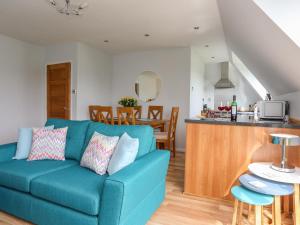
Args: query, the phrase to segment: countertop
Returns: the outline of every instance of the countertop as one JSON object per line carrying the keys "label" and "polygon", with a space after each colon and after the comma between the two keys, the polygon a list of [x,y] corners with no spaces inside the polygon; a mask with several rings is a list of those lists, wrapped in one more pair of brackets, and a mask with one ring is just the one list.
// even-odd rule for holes
{"label": "countertop", "polygon": [[270,120],[255,120],[253,116],[245,115],[238,115],[237,121],[236,122],[232,122],[229,118],[206,118],[202,119],[198,118],[191,118],[185,119],[186,124],[187,123],[194,123],[213,124],[224,125],[243,126],[251,126],[266,127],[283,128],[287,128],[300,129],[300,124],[286,123],[282,121]]}

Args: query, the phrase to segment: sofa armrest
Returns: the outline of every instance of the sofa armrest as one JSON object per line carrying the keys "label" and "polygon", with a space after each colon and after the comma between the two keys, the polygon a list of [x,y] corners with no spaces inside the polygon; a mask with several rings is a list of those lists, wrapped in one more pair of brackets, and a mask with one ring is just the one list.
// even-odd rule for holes
{"label": "sofa armrest", "polygon": [[100,212],[99,217],[100,221],[99,225],[122,225],[126,218],[137,206],[140,203],[160,184],[165,181],[169,162],[170,155],[169,151],[155,150],[138,159],[132,164],[118,172],[107,178],[105,182],[101,200]]}
{"label": "sofa armrest", "polygon": [[12,144],[8,144],[0,145],[0,162],[11,161],[14,156],[16,151],[17,145],[17,143],[10,143]]}

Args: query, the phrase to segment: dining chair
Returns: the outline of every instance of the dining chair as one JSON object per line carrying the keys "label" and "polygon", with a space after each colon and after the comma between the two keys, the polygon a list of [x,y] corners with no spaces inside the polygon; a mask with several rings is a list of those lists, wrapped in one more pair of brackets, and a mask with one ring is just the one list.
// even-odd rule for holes
{"label": "dining chair", "polygon": [[163,106],[157,106],[149,105],[148,110],[148,119],[152,119],[161,120],[163,119]]}
{"label": "dining chair", "polygon": [[[175,147],[176,139],[176,130],[178,117],[179,111],[179,107],[172,107],[171,117],[169,125],[168,130],[167,132],[156,132],[154,133],[156,138],[157,146],[163,145],[163,148],[166,149],[170,150],[173,154],[174,158],[176,155],[176,145]],[[171,143],[172,145],[172,150],[171,147]]]}
{"label": "dining chair", "polygon": [[99,105],[90,105],[89,108],[90,120],[96,122],[98,122],[98,115],[99,109],[102,107]]}
{"label": "dining chair", "polygon": [[135,125],[135,124],[134,107],[117,107],[118,124],[119,125],[123,125],[121,124],[128,125]]}
{"label": "dining chair", "polygon": [[[158,120],[162,120],[163,118],[163,106],[156,106],[150,105],[148,108],[148,114],[147,118],[149,119]],[[164,129],[164,125],[162,126],[163,125],[160,125],[152,127],[157,131],[159,131],[164,132],[165,130]]]}
{"label": "dining chair", "polygon": [[133,106],[135,121],[137,119],[141,119],[142,113],[142,106],[135,106],[134,108]]}
{"label": "dining chair", "polygon": [[102,122],[102,123],[114,125],[114,121],[113,112],[112,106],[102,106],[98,108],[97,122]]}

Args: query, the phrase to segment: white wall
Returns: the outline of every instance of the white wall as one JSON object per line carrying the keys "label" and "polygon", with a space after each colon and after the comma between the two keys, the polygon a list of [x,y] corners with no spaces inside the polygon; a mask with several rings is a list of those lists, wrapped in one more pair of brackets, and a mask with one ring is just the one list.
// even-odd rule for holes
{"label": "white wall", "polygon": [[38,127],[44,124],[46,115],[46,111],[44,85],[45,80],[42,74],[43,69],[42,65],[44,58],[44,48],[16,40],[6,36],[0,35],[0,125],[0,144],[11,142],[16,140],[19,127]]}
{"label": "white wall", "polygon": [[191,66],[190,57],[191,53],[189,48],[174,48],[172,49],[166,49],[141,52],[127,53],[118,55],[113,58],[113,74],[112,97],[112,103],[116,106],[118,101],[121,97],[130,95],[136,97],[134,86],[136,80],[140,73],[147,71],[152,71],[160,76],[162,82],[161,91],[157,99],[149,103],[140,103],[143,107],[143,116],[146,116],[148,105],[164,105],[164,118],[169,118],[172,106],[179,106],[180,108],[177,130],[177,146],[182,149],[185,148],[185,126],[184,119],[189,117],[189,106],[190,84],[190,64]]}
{"label": "white wall", "polygon": [[77,88],[78,92],[77,97],[77,119],[82,120],[89,119],[88,106],[91,105],[111,105],[112,70],[112,57],[96,49],[84,44],[79,43],[78,48],[78,69]]}
{"label": "white wall", "polygon": [[214,89],[214,84],[221,79],[221,63],[215,64],[206,64],[206,69],[205,74],[207,82],[206,88],[210,90],[208,95],[215,95],[213,100],[214,104],[211,104],[210,107],[214,107],[215,110],[220,104],[222,100],[224,106],[227,102],[231,102],[233,95],[236,95],[239,108],[240,107],[244,107],[248,108],[249,104],[252,104],[261,99],[257,93],[243,76],[236,69],[232,64],[229,64],[229,78],[234,84],[236,88],[226,89]]}
{"label": "white wall", "polygon": [[191,48],[191,67],[190,88],[190,111],[189,113],[190,117],[194,117],[199,114],[200,114],[203,106],[203,99],[205,99],[205,65],[202,60],[201,58],[193,48]]}
{"label": "white wall", "polygon": [[300,106],[299,102],[300,96],[300,91],[296,92],[294,92],[283,95],[276,97],[273,98],[276,100],[282,100],[289,101],[290,105],[290,117],[295,119],[300,120]]}
{"label": "white wall", "polygon": [[[71,43],[67,43],[56,45],[47,46],[46,49],[46,53],[44,65],[45,69],[44,76],[46,77],[47,72],[46,71],[46,65],[50,64],[54,64],[67,62],[71,62],[71,89],[77,89],[78,66],[78,46],[79,44],[75,42],[69,42]],[[77,96],[76,94],[72,94],[71,101],[71,118],[76,120],[77,116]]]}
{"label": "white wall", "polygon": [[111,104],[111,93],[112,71],[112,60],[111,56],[80,42],[72,42],[58,45],[47,46],[46,51],[45,64],[51,64],[67,62],[71,62],[71,84],[72,88],[77,90],[76,94],[72,93],[71,104],[71,118],[79,120],[89,119],[88,109],[88,105],[93,104]]}

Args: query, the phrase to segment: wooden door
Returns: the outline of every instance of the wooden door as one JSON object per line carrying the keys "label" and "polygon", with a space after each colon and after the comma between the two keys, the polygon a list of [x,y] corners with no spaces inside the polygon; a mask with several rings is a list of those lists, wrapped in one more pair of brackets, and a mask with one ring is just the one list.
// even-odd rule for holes
{"label": "wooden door", "polygon": [[70,88],[71,82],[71,63],[63,63],[59,64],[47,65],[47,118],[55,118],[70,119],[70,110],[71,86]]}

